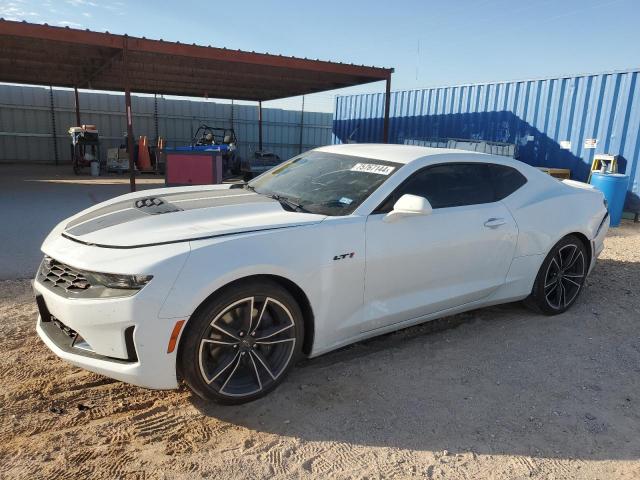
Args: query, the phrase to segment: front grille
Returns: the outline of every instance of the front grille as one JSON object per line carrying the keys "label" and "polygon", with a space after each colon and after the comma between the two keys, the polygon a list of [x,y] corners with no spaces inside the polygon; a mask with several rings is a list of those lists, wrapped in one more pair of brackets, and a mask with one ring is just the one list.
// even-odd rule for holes
{"label": "front grille", "polygon": [[40,268],[39,276],[42,283],[53,288],[59,288],[69,293],[79,292],[88,289],[91,285],[82,272],[47,256],[45,256]]}

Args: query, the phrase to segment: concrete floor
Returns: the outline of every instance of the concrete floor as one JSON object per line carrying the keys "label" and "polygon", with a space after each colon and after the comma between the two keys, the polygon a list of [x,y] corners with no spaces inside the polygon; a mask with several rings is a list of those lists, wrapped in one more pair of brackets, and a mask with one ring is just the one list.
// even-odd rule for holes
{"label": "concrete floor", "polygon": [[[70,165],[55,166],[43,165],[0,164],[0,279],[12,279],[33,277],[42,257],[40,250],[41,243],[50,230],[59,222],[83,209],[116,196],[129,192],[128,177],[119,176],[93,177],[86,175],[74,176]],[[137,180],[138,189],[156,188],[164,185],[164,178],[146,174]]]}

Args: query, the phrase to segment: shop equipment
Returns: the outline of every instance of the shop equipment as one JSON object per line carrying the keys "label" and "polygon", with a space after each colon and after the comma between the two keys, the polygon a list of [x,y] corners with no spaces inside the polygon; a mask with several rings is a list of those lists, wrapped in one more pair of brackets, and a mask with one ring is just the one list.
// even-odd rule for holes
{"label": "shop equipment", "polygon": [[129,171],[129,157],[128,153],[125,148],[111,148],[107,150],[107,159],[106,168],[107,172],[114,172],[121,173]]}
{"label": "shop equipment", "polygon": [[84,167],[90,167],[92,162],[100,162],[100,143],[98,131],[95,125],[82,125],[78,126],[70,127],[68,132],[71,138],[71,158],[73,170],[76,175],[79,175]]}
{"label": "shop equipment", "polygon": [[241,160],[241,172],[244,180],[246,181],[250,180],[256,176],[261,174],[279,164],[282,162],[280,157],[274,153],[266,151],[255,151],[253,157],[246,160]]}

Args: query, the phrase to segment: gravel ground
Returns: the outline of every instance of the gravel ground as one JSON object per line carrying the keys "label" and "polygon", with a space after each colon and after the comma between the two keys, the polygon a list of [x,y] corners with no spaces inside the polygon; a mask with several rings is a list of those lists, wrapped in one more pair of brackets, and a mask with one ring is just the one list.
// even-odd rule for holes
{"label": "gravel ground", "polygon": [[237,408],[203,404],[187,391],[159,392],[140,389],[71,367],[54,357],[35,336],[34,323],[36,314],[28,281],[0,281],[0,337],[2,356],[0,367],[0,478],[392,478],[600,478],[640,479],[640,227],[629,222],[609,233],[606,248],[581,297],[571,311],[555,318],[534,315],[518,304],[483,309],[384,336],[300,364],[280,388],[264,399]]}

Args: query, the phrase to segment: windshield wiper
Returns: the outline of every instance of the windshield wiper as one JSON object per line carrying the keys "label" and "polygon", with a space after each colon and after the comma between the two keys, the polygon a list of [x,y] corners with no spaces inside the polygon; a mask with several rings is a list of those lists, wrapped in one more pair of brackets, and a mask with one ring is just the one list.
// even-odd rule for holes
{"label": "windshield wiper", "polygon": [[255,187],[246,183],[242,186],[246,189],[255,192]]}
{"label": "windshield wiper", "polygon": [[294,210],[300,212],[307,213],[311,213],[301,205],[293,201],[286,197],[276,194],[267,195],[267,196],[279,202],[283,205],[285,205]]}

